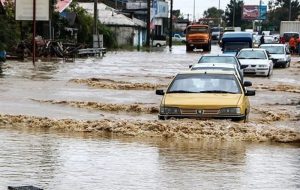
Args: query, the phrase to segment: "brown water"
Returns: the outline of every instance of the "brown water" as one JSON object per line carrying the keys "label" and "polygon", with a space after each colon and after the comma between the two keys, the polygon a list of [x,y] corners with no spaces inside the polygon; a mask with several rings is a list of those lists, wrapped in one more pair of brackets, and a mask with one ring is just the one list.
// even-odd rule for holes
{"label": "brown water", "polygon": [[[161,97],[154,94],[154,88],[164,88],[176,73],[187,69],[189,65],[198,61],[201,52],[185,53],[185,46],[175,46],[171,53],[166,49],[149,53],[145,52],[109,52],[105,58],[78,59],[75,63],[52,62],[37,62],[37,66],[33,67],[30,62],[7,62],[3,67],[3,71],[0,75],[0,189],[5,189],[9,185],[34,185],[49,189],[259,189],[300,189],[300,112],[299,81],[300,65],[294,57],[291,68],[274,70],[272,78],[250,77],[245,78],[252,81],[257,92],[256,96],[250,98],[252,108],[249,122],[245,124],[222,120],[202,121],[187,120],[157,121],[157,112]],[[213,45],[213,53],[219,53],[220,49]]]}
{"label": "brown water", "polygon": [[187,141],[140,138],[119,138],[111,136],[104,137],[88,134],[57,133],[48,130],[40,131],[32,130],[0,129],[1,149],[0,156],[0,189],[4,189],[9,185],[33,185],[47,189],[182,189],[300,189],[300,145],[241,143],[213,141]]}

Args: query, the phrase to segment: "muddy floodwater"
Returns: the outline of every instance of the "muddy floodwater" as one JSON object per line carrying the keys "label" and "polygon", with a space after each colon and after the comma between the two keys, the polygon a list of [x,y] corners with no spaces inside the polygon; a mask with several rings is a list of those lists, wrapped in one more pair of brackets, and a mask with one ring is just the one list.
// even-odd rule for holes
{"label": "muddy floodwater", "polygon": [[[158,108],[162,97],[155,95],[155,89],[165,89],[176,73],[187,70],[190,65],[197,62],[202,52],[185,53],[185,46],[174,46],[172,53],[167,48],[155,49],[151,52],[140,52],[130,51],[108,52],[104,58],[96,58],[78,59],[74,62],[53,61],[49,62],[38,61],[34,68],[31,62],[8,61],[1,67],[0,80],[0,189],[5,189],[9,186],[34,185],[46,189],[223,189],[300,189],[300,57],[293,57],[290,69],[275,68],[271,78],[257,77],[245,77],[254,84],[251,88],[256,90],[256,96],[250,97],[251,109],[249,122],[241,123],[224,120],[194,120],[188,119],[164,121],[157,120]],[[213,45],[211,53],[220,53],[219,47]]]}

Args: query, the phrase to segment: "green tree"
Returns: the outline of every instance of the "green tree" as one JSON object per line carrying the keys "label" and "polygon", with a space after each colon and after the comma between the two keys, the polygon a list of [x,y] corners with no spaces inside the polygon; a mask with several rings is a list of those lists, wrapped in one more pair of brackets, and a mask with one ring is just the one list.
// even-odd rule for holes
{"label": "green tree", "polygon": [[[75,27],[79,29],[77,39],[78,37],[78,42],[87,44],[92,45],[93,28],[93,24],[94,20],[91,14],[89,14],[86,10],[79,6],[77,2],[75,1],[73,2],[72,2],[69,9],[71,11],[76,13],[77,17],[75,24]],[[104,42],[104,46],[110,48],[114,48],[117,46],[116,41],[116,37],[115,35],[109,28],[102,24],[98,21],[97,25],[98,33],[103,34]]]}
{"label": "green tree", "polygon": [[225,16],[226,26],[233,26],[233,20],[234,22],[234,26],[236,27],[240,27],[243,29],[248,28],[252,28],[252,24],[251,22],[246,20],[242,20],[242,8],[244,4],[243,1],[237,0],[230,0],[230,1],[229,5],[228,3],[225,12]]}
{"label": "green tree", "polygon": [[[215,7],[210,7],[212,8],[208,8],[206,11],[205,10],[203,14],[204,18],[208,18],[213,19],[214,23],[212,24],[220,24],[224,18],[224,11],[220,9],[218,9]],[[220,19],[221,17],[221,21]]]}
{"label": "green tree", "polygon": [[[288,21],[289,19],[289,0],[277,0],[273,2],[269,2],[268,7],[269,5],[268,19],[265,23],[266,26],[271,25],[275,26],[275,30],[279,30],[281,20],[282,21]],[[291,19],[292,21],[297,19],[298,15],[300,15],[300,5],[298,0],[294,0],[292,1],[291,2]]]}
{"label": "green tree", "polygon": [[13,48],[16,44],[19,39],[20,35],[20,31],[17,22],[15,21],[14,14],[14,3],[12,0],[8,0],[5,4],[5,10],[4,14],[0,15],[0,50],[9,50]]}

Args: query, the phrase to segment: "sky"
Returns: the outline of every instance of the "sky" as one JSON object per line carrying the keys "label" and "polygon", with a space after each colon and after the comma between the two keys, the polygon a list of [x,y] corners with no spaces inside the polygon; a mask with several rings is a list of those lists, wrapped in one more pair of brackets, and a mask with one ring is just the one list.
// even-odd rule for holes
{"label": "sky", "polygon": [[[175,10],[180,9],[186,19],[188,17],[187,14],[190,14],[190,20],[194,19],[193,18],[193,14],[194,0],[173,0],[173,9]],[[214,6],[218,8],[219,4],[219,0],[195,0],[195,16],[197,20],[203,16],[203,12],[209,8]],[[245,5],[257,5],[259,4],[259,0],[244,0]],[[225,10],[227,5],[230,1],[231,0],[220,0],[220,8],[224,10]],[[268,0],[262,0],[263,3],[267,4]]]}

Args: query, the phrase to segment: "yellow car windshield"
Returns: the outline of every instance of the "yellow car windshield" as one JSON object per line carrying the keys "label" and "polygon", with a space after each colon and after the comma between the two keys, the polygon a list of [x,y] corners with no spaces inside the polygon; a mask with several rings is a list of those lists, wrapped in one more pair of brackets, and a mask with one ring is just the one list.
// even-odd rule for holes
{"label": "yellow car windshield", "polygon": [[178,74],[172,82],[167,92],[168,93],[224,93],[241,94],[241,89],[239,84],[235,76],[234,75],[210,74]]}

